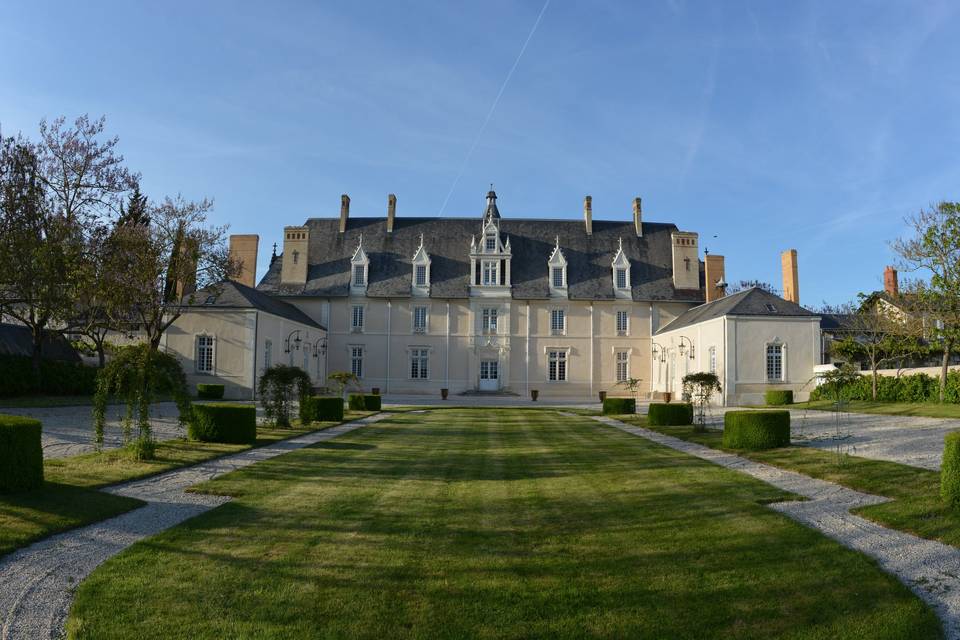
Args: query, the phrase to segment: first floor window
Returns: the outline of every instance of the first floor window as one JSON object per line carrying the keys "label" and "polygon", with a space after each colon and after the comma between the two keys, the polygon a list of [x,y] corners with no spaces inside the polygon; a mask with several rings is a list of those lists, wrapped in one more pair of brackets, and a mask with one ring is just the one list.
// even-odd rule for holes
{"label": "first floor window", "polygon": [[415,333],[425,333],[427,328],[427,306],[418,306],[414,307],[413,322],[413,329]]}
{"label": "first floor window", "polygon": [[617,382],[626,382],[629,378],[629,351],[616,351],[616,378]]}
{"label": "first floor window", "polygon": [[783,345],[777,344],[767,345],[766,352],[766,363],[767,379],[770,381],[783,381]]}
{"label": "first floor window", "polygon": [[417,287],[425,287],[427,284],[427,269],[426,265],[416,265],[415,270],[415,283]]}
{"label": "first floor window", "polygon": [[615,275],[616,283],[616,288],[621,289],[627,289],[627,270],[624,268],[617,268]]}
{"label": "first floor window", "polygon": [[618,335],[627,335],[629,326],[628,321],[628,312],[624,310],[616,311],[616,330]]}
{"label": "first floor window", "polygon": [[358,265],[354,265],[353,272],[354,276],[353,281],[354,286],[361,287],[366,286],[366,281],[365,266],[361,264],[356,264]]}
{"label": "first floor window", "polygon": [[429,376],[428,370],[429,356],[429,350],[425,348],[415,348],[411,350],[411,379],[427,379]]}
{"label": "first floor window", "polygon": [[497,331],[497,320],[498,312],[496,308],[484,308],[481,315],[482,321],[482,331],[486,334],[495,334]]}
{"label": "first floor window", "polygon": [[715,374],[717,370],[717,358],[716,347],[712,346],[708,349],[709,359],[709,372]]}
{"label": "first floor window", "polygon": [[212,374],[214,369],[214,339],[212,336],[202,335],[197,337],[197,344],[196,365],[198,373],[203,373]]}
{"label": "first floor window", "polygon": [[565,311],[562,309],[553,309],[551,312],[551,335],[563,335],[565,332]]}
{"label": "first floor window", "polygon": [[482,264],[482,285],[499,285],[498,272],[499,261],[484,260]]}
{"label": "first floor window", "polygon": [[548,356],[548,379],[551,381],[567,381],[567,352],[563,350],[550,350]]}
{"label": "first floor window", "polygon": [[351,373],[358,378],[363,378],[363,347],[355,346],[351,348]]}
{"label": "first floor window", "polygon": [[264,368],[270,368],[272,365],[272,340],[265,340],[264,351]]}
{"label": "first floor window", "polygon": [[352,309],[352,314],[351,327],[353,331],[358,332],[362,331],[364,327],[364,309],[363,305],[354,305]]}

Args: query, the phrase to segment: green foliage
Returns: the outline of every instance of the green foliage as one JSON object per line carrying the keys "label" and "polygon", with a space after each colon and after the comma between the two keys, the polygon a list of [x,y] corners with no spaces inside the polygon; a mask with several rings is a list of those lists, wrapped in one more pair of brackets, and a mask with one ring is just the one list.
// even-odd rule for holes
{"label": "green foliage", "polygon": [[960,432],[950,432],[946,436],[940,475],[941,482],[940,487],[941,498],[952,508],[960,507]]}
{"label": "green foliage", "polygon": [[733,449],[760,450],[788,446],[790,442],[790,411],[781,410],[779,411],[730,411],[724,415],[723,447]]}
{"label": "green foliage", "polygon": [[348,405],[350,410],[361,411],[380,411],[382,399],[380,395],[364,394],[350,394],[348,397]]}
{"label": "green foliage", "polygon": [[789,405],[794,403],[793,390],[768,390],[765,394],[765,401],[766,405],[771,406]]}
{"label": "green foliage", "polygon": [[194,404],[188,430],[188,436],[192,440],[233,444],[253,444],[256,440],[257,431],[256,426],[256,407],[251,405],[220,403]]}
{"label": "green foliage", "polygon": [[607,415],[612,414],[619,415],[636,413],[636,400],[633,398],[605,398],[602,407],[602,414]]}
{"label": "green foliage", "polygon": [[259,391],[267,419],[280,427],[290,427],[291,406],[294,400],[299,402],[301,414],[300,419],[305,422],[303,413],[306,403],[305,401],[312,391],[312,385],[309,375],[298,367],[279,364],[267,369],[260,378],[259,385]]}
{"label": "green foliage", "polygon": [[304,403],[301,408],[301,418],[304,423],[324,421],[342,421],[344,414],[344,403],[342,397],[338,396],[334,397],[326,396],[310,396],[304,400]]}
{"label": "green foliage", "polygon": [[693,423],[693,407],[691,403],[651,403],[648,412],[648,423],[652,426],[689,425]]}
{"label": "green foliage", "polygon": [[41,360],[41,373],[39,387],[31,371],[31,358],[23,356],[0,355],[0,397],[10,397],[34,394],[61,395],[92,395],[96,388],[97,369],[78,363],[48,360]]}
{"label": "green foliage", "polygon": [[707,372],[698,372],[685,375],[681,382],[684,396],[691,399],[696,408],[695,422],[698,431],[704,431],[706,427],[706,409],[713,395],[722,391],[719,378],[715,373]]}
{"label": "green foliage", "polygon": [[149,459],[154,449],[149,445],[152,440],[149,419],[149,407],[158,394],[171,395],[178,405],[181,426],[185,423],[191,412],[190,398],[184,373],[177,359],[171,355],[152,350],[148,343],[120,348],[115,356],[99,371],[93,409],[96,447],[102,449],[106,407],[111,397],[120,398],[126,405],[127,411],[124,423],[124,439],[128,444],[131,440],[132,420],[137,417],[138,432],[135,452],[139,459]]}
{"label": "green foliage", "polygon": [[351,372],[347,371],[337,371],[329,374],[327,379],[335,383],[338,387],[340,396],[342,397],[344,391],[347,387],[352,385],[357,387],[359,390],[359,380],[357,376]]}
{"label": "green foliage", "polygon": [[[922,372],[898,377],[888,376],[879,376],[877,382],[877,402],[905,402],[918,403],[939,401],[939,380]],[[872,400],[871,380],[869,376],[860,376],[855,380],[839,387],[836,383],[825,383],[812,390],[810,400],[833,400],[840,399],[846,401],[855,400],[868,401]],[[945,395],[945,402],[960,403],[960,372],[951,370],[948,374]]]}
{"label": "green foliage", "polygon": [[41,441],[41,422],[35,419],[18,416],[0,415],[0,492],[22,491],[37,488],[43,484],[43,461]]}
{"label": "green foliage", "polygon": [[207,384],[201,383],[197,385],[197,397],[200,399],[223,399],[225,388],[223,384]]}

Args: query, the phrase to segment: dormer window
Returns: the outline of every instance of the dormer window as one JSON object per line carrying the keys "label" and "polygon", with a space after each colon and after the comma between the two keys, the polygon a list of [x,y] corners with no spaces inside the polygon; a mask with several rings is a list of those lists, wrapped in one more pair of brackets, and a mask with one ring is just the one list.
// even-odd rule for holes
{"label": "dormer window", "polygon": [[557,237],[555,242],[555,246],[551,254],[548,259],[548,265],[550,292],[551,296],[566,296],[567,290],[567,263],[559,244],[559,238]]}
{"label": "dormer window", "polygon": [[420,239],[420,243],[412,260],[412,294],[425,296],[429,294],[430,280],[430,268],[431,260],[429,255],[424,248],[424,239],[422,233]]}
{"label": "dormer window", "polygon": [[485,247],[486,251],[491,253],[496,251],[496,237],[491,235],[486,237]]}
{"label": "dormer window", "polygon": [[415,280],[414,284],[418,287],[427,287],[427,269],[426,265],[415,265]]}
{"label": "dormer window", "polygon": [[353,286],[358,287],[366,287],[366,267],[361,264],[355,264],[353,271]]}
{"label": "dormer window", "polygon": [[626,268],[617,268],[615,272],[616,274],[616,285],[615,285],[617,289],[625,289],[629,286],[627,285],[628,279],[628,272]]}
{"label": "dormer window", "polygon": [[612,281],[615,296],[619,298],[631,298],[631,292],[630,262],[624,252],[621,238],[618,244],[618,249],[612,262]]}
{"label": "dormer window", "polygon": [[358,245],[351,260],[351,293],[356,294],[365,294],[368,283],[369,275],[369,259],[363,248],[363,238],[361,234]]}
{"label": "dormer window", "polygon": [[495,204],[496,194],[491,191],[487,198],[487,206],[482,222],[479,236],[472,236],[470,243],[470,277],[471,295],[489,297],[509,296],[511,284],[511,244],[509,236],[500,236],[500,216]]}
{"label": "dormer window", "polygon": [[487,286],[500,284],[498,275],[499,267],[499,260],[484,260],[482,263],[482,284]]}
{"label": "dormer window", "polygon": [[555,288],[563,288],[564,284],[564,271],[562,267],[551,267],[552,275],[552,286]]}

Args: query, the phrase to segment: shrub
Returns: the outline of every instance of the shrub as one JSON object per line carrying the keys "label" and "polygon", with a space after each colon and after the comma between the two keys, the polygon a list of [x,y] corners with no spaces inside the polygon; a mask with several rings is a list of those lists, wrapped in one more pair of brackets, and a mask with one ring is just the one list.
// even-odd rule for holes
{"label": "shrub", "polygon": [[304,400],[306,406],[301,409],[301,417],[304,423],[316,421],[342,421],[344,416],[344,403],[342,397],[316,396],[311,396]]}
{"label": "shrub", "polygon": [[366,394],[350,394],[348,398],[348,405],[351,411],[381,411],[382,397],[378,395]]}
{"label": "shrub", "polygon": [[197,384],[197,397],[200,399],[222,399],[224,395],[225,387],[221,384]]}
{"label": "shrub", "polygon": [[950,432],[945,437],[945,443],[941,468],[941,482],[940,493],[943,500],[952,508],[960,507],[960,432]]}
{"label": "shrub", "polygon": [[771,406],[788,405],[793,404],[793,390],[768,390],[765,394],[765,401],[766,405]]}
{"label": "shrub", "polygon": [[256,406],[250,405],[219,403],[193,405],[192,414],[189,424],[188,434],[190,439],[211,442],[242,444],[253,444],[256,439]]}
{"label": "shrub", "polygon": [[261,377],[259,383],[259,393],[268,419],[274,422],[279,427],[290,427],[290,410],[295,395],[300,405],[300,420],[306,422],[304,413],[307,404],[305,400],[311,393],[311,381],[309,375],[299,367],[283,365],[274,365],[266,370]]}
{"label": "shrub", "polygon": [[604,415],[613,414],[636,414],[636,400],[633,398],[604,398],[602,406],[602,412]]}
{"label": "shrub", "polygon": [[0,355],[0,396],[12,397],[33,394],[64,395],[92,395],[96,389],[96,381],[98,369],[74,362],[43,360],[41,364],[41,382],[39,387],[36,386],[32,370],[31,358],[23,356]]}
{"label": "shrub", "polygon": [[731,411],[726,413],[724,417],[724,428],[722,442],[722,447],[734,449],[757,450],[775,448],[790,445],[790,412],[785,410],[778,411]]}
{"label": "shrub", "polygon": [[35,419],[18,416],[0,415],[0,492],[21,491],[39,487],[43,481],[43,459],[41,443],[41,422]]}
{"label": "shrub", "polygon": [[649,405],[648,418],[648,425],[655,426],[688,425],[693,424],[693,406],[689,403],[653,403]]}

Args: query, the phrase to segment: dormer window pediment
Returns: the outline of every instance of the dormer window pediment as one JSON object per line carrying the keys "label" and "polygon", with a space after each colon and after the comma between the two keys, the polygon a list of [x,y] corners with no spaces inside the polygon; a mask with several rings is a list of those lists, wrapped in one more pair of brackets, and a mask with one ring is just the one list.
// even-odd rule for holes
{"label": "dormer window pediment", "polygon": [[559,238],[557,237],[555,242],[555,246],[551,254],[548,259],[548,266],[549,286],[551,295],[562,296],[567,294],[567,262],[559,243]]}
{"label": "dormer window pediment", "polygon": [[615,296],[627,298],[631,297],[631,264],[624,252],[621,238],[618,243],[618,249],[612,261],[612,283]]}
{"label": "dormer window pediment", "polygon": [[361,234],[358,245],[351,259],[351,293],[358,294],[365,294],[369,279],[369,259],[363,247],[363,237]]}
{"label": "dormer window pediment", "polygon": [[431,259],[424,246],[424,238],[421,233],[420,239],[420,243],[412,259],[412,290],[415,295],[428,295],[430,286],[430,271]]}

